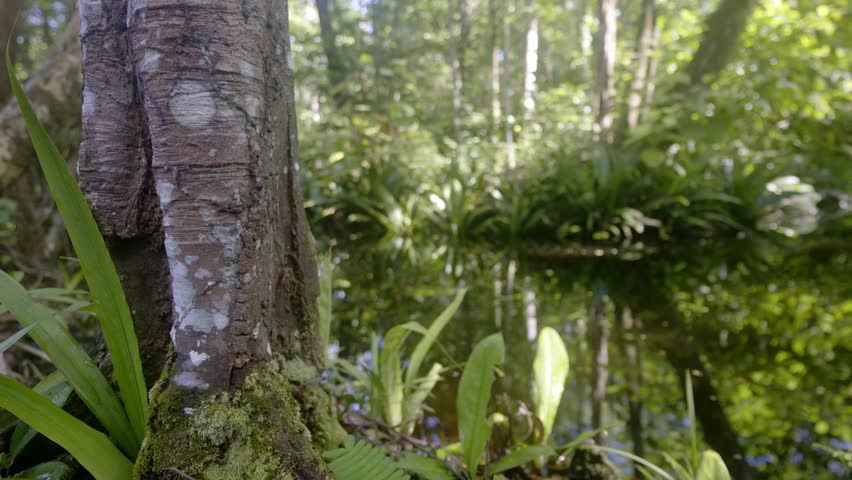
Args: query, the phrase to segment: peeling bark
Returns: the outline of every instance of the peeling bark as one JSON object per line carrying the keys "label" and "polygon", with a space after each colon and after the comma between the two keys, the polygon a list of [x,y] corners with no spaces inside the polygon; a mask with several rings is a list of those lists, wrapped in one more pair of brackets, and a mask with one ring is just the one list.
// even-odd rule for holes
{"label": "peeling bark", "polygon": [[[79,176],[85,193],[117,259],[142,338],[141,346],[149,364],[168,360],[158,388],[164,399],[153,414],[148,447],[176,438],[188,423],[162,421],[170,416],[191,417],[197,408],[224,392],[238,392],[250,372],[276,358],[297,359],[318,368],[324,357],[316,328],[317,271],[301,194],[286,0],[207,1],[193,0],[128,0],[113,2],[81,0],[84,84],[83,123]],[[296,441],[299,432],[268,432],[271,445]],[[166,466],[153,463],[141,466],[141,478],[156,478]],[[314,473],[308,477],[323,477],[321,466],[303,465]]]}

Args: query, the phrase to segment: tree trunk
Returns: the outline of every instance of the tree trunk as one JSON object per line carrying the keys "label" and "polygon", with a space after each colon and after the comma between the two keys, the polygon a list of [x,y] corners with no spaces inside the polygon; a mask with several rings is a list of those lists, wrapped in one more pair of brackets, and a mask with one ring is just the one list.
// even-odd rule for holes
{"label": "tree trunk", "polygon": [[526,11],[529,21],[526,32],[524,74],[523,104],[524,110],[524,125],[533,119],[532,118],[535,108],[536,79],[538,64],[539,33],[538,24],[538,20],[534,1],[528,0]]}
{"label": "tree trunk", "polygon": [[498,137],[497,131],[499,130],[501,110],[500,99],[500,51],[498,43],[498,23],[497,0],[489,0],[488,4],[489,14],[489,38],[491,54],[491,65],[489,79],[490,83],[491,103],[491,123],[492,137],[495,141]]}
{"label": "tree trunk", "polygon": [[511,56],[511,17],[514,12],[513,0],[503,0],[505,5],[503,23],[503,57],[502,80],[502,109],[503,115],[504,137],[507,153],[507,168],[512,172],[516,167],[516,159],[514,141],[514,124],[511,105],[511,64],[510,60]]}
{"label": "tree trunk", "polygon": [[625,363],[625,379],[627,384],[628,428],[633,447],[633,452],[636,456],[644,458],[644,440],[642,416],[643,404],[640,395],[640,391],[642,383],[642,359],[640,355],[638,331],[635,319],[630,308],[620,304],[616,306],[615,330],[621,355]]}
{"label": "tree trunk", "polygon": [[[457,159],[460,155],[459,149],[462,141],[461,125],[463,93],[462,60],[462,54],[461,49],[463,42],[461,39],[461,33],[456,32],[456,12],[454,8],[455,0],[449,0],[447,6],[448,6],[447,17],[447,28],[449,36],[448,41],[448,54],[451,74],[452,96],[452,138],[456,144],[456,148],[452,158]],[[460,6],[464,6],[463,0]]]}
{"label": "tree trunk", "polygon": [[643,95],[646,90],[646,81],[649,75],[653,41],[655,34],[656,13],[655,8],[655,0],[643,0],[638,32],[636,42],[636,57],[635,62],[636,66],[630,86],[630,90],[627,103],[626,113],[622,127],[623,131],[621,137],[639,124]]}
{"label": "tree trunk", "polygon": [[614,72],[616,48],[616,18],[617,0],[599,0],[598,20],[598,30],[596,36],[595,50],[596,66],[596,78],[594,96],[594,106],[595,118],[593,134],[596,142],[612,143],[613,139],[612,130],[612,99],[614,88]]}
{"label": "tree trunk", "polygon": [[83,48],[83,128],[79,167],[80,182],[115,255],[134,315],[148,373],[163,370],[152,394],[148,436],[137,463],[137,478],[324,478],[328,476],[314,446],[331,440],[334,418],[319,419],[330,408],[300,408],[300,389],[290,389],[290,381],[305,381],[317,375],[324,356],[317,329],[317,271],[300,186],[286,0],[213,1],[157,0],[125,0],[114,2],[80,1]]}
{"label": "tree trunk", "polygon": [[332,15],[329,7],[329,3],[334,0],[316,0],[316,6],[318,14],[320,26],[320,34],[322,46],[327,62],[327,71],[329,86],[329,91],[334,101],[336,106],[340,107],[344,103],[345,99],[344,91],[345,69],[341,56],[336,44],[337,35],[332,22]]}
{"label": "tree trunk", "polygon": [[[709,446],[720,454],[734,479],[741,480],[749,480],[758,478],[755,472],[745,460],[745,453],[725,411],[718,392],[714,386],[710,374],[699,353],[697,347],[691,339],[690,334],[681,313],[671,306],[656,307],[661,335],[654,335],[660,339],[659,347],[664,353],[668,361],[675,371],[676,377],[682,381],[684,372],[688,371],[692,374],[693,392],[695,406],[696,420],[700,424],[704,439]],[[671,336],[671,332],[679,332],[676,337]]]}
{"label": "tree trunk", "polygon": [[715,75],[726,65],[737,44],[738,39],[744,28],[757,0],[723,0],[707,21],[707,25],[698,49],[686,69],[690,81],[688,85],[698,85],[704,83],[708,75]]}
{"label": "tree trunk", "polygon": [[[596,293],[590,313],[589,341],[591,353],[591,376],[592,392],[591,423],[594,430],[602,427],[602,421],[604,414],[609,369],[608,336],[606,300],[603,295]],[[599,433],[595,437],[598,444],[602,444],[603,436]]]}

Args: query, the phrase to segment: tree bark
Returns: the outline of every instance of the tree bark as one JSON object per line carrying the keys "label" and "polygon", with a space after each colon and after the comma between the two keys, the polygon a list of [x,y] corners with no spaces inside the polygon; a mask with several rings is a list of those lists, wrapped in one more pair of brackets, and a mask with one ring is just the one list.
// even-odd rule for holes
{"label": "tree bark", "polygon": [[[591,379],[592,389],[591,424],[593,429],[598,429],[602,427],[602,421],[604,414],[608,381],[609,366],[607,312],[605,297],[599,294],[594,294],[598,297],[594,301],[590,313],[589,341],[591,354]],[[602,444],[604,436],[600,433],[594,436],[598,444]]]}
{"label": "tree bark", "polygon": [[524,74],[523,104],[524,110],[524,123],[531,121],[535,108],[536,82],[538,63],[539,35],[538,20],[534,1],[528,0],[526,7],[526,13],[529,19],[526,32]]}
{"label": "tree bark", "polygon": [[642,109],[643,94],[647,91],[646,84],[650,71],[653,42],[655,36],[656,12],[655,0],[643,0],[635,49],[636,53],[635,62],[636,66],[630,86],[630,91],[627,103],[626,114],[624,120],[622,138],[627,131],[638,126]]}
{"label": "tree bark", "polygon": [[723,0],[707,21],[707,25],[698,49],[686,69],[691,85],[703,84],[708,76],[716,75],[726,65],[736,46],[740,35],[744,29],[757,0]]}
{"label": "tree bark", "polygon": [[497,131],[499,130],[501,110],[500,99],[500,50],[498,42],[498,13],[497,0],[488,0],[489,22],[489,37],[491,56],[491,62],[489,78],[491,98],[490,104],[492,137],[495,141],[498,137]]}
{"label": "tree bark", "polygon": [[[297,400],[289,389],[286,362],[298,362],[300,375],[314,376],[325,358],[317,329],[317,270],[301,195],[286,1],[121,0],[116,2],[80,1],[83,51],[83,127],[79,166],[80,182],[116,258],[134,315],[148,372],[163,369],[153,393],[148,435],[137,465],[137,477],[150,480],[180,474],[202,478],[325,478],[327,474],[305,430],[311,416],[292,408]],[[265,425],[240,421],[247,416]]]}
{"label": "tree bark", "polygon": [[511,64],[510,60],[511,56],[511,17],[514,12],[513,0],[504,0],[503,37],[502,99],[502,104],[504,135],[504,140],[506,145],[507,157],[507,166],[510,172],[516,168],[516,156],[514,142],[514,124],[511,105],[512,98],[511,93]]}
{"label": "tree bark", "polygon": [[[625,378],[627,386],[628,420],[627,425],[633,447],[633,454],[644,459],[644,440],[642,416],[643,406],[640,391],[642,384],[642,361],[639,345],[639,333],[635,319],[630,308],[619,303],[616,307],[615,330],[621,356],[626,363],[625,372]],[[641,474],[637,473],[641,479]]]}
{"label": "tree bark", "polygon": [[327,71],[329,86],[329,91],[334,101],[336,106],[341,107],[345,101],[346,97],[343,90],[345,78],[345,67],[338,48],[336,42],[337,35],[332,22],[332,14],[328,4],[334,0],[315,0],[320,24],[320,34],[323,51],[325,55],[327,63]]}
{"label": "tree bark", "polygon": [[593,133],[595,142],[611,143],[613,139],[612,124],[612,98],[614,90],[614,72],[616,49],[616,18],[617,0],[599,0],[598,19],[598,29],[595,39],[596,76],[593,107],[595,114],[595,120]]}

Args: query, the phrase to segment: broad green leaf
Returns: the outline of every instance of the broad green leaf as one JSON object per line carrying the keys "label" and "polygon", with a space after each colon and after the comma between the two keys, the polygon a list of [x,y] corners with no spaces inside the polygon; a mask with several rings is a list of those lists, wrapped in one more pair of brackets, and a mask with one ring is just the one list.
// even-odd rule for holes
{"label": "broad green leaf", "polygon": [[491,428],[486,419],[487,408],[491,395],[492,385],[495,379],[493,371],[495,366],[503,363],[505,355],[505,349],[502,334],[493,334],[482,340],[474,349],[463,371],[459,382],[457,404],[458,426],[461,439],[463,456],[470,476],[474,477],[481,457],[491,433]]}
{"label": "broad green leaf", "polygon": [[19,473],[14,477],[17,479],[24,479],[29,478],[41,480],[59,480],[70,479],[73,472],[71,468],[67,464],[56,461],[51,461],[39,464]]}
{"label": "broad green leaf", "polygon": [[526,446],[513,451],[502,457],[489,467],[488,474],[497,474],[528,463],[533,461],[538,458],[543,457],[549,457],[555,454],[554,450],[550,447],[545,445],[535,445],[531,446]]}
{"label": "broad green leaf", "polygon": [[391,426],[399,426],[403,419],[402,409],[403,409],[404,387],[402,379],[401,362],[399,354],[402,345],[406,337],[414,327],[419,326],[416,322],[410,322],[391,328],[385,335],[379,358],[379,368],[382,390],[384,418]]}
{"label": "broad green leaf", "polygon": [[[59,371],[55,371],[44,378],[37,384],[33,387],[33,391],[41,395],[49,400],[55,405],[62,407],[65,403],[73,390]],[[29,442],[36,436],[38,432],[30,426],[25,423],[18,421],[9,443],[9,453],[16,458]]]}
{"label": "broad green leaf", "polygon": [[[406,395],[403,415],[405,421],[411,421],[416,417],[421,408],[423,403],[431,392],[435,385],[440,379],[440,373],[443,367],[440,363],[435,363],[427,374],[420,378],[414,379],[414,385],[409,387],[413,389]],[[413,424],[408,428],[413,428]]]}
{"label": "broad green leaf", "polygon": [[89,207],[67,164],[36,116],[15,74],[7,44],[6,61],[10,83],[44,174],[79,260],[87,282],[110,355],[125,408],[138,444],[144,436],[147,413],[147,389],[145,385],[137,341],[129,307],[127,303],[116,271]]}
{"label": "broad green leaf", "polygon": [[701,453],[698,470],[697,471],[696,480],[731,480],[731,476],[724,461],[718,453],[712,450],[706,450]]}
{"label": "broad green leaf", "polygon": [[110,384],[85,351],[73,337],[54,312],[47,307],[35,302],[20,285],[10,276],[0,269],[0,300],[23,326],[35,325],[28,333],[73,387],[87,406],[128,455],[135,458],[140,446],[140,441],[134,434],[126,414]]}
{"label": "broad green leaf", "polygon": [[429,350],[449,321],[456,312],[461,304],[466,294],[466,290],[462,289],[456,295],[454,299],[432,323],[423,337],[415,347],[405,374],[405,382],[410,385],[417,376],[419,369]]}
{"label": "broad green leaf", "polygon": [[10,336],[2,342],[0,342],[0,353],[3,353],[16,343],[23,337],[33,328],[37,325],[36,324],[32,324],[27,326]]}
{"label": "broad green leaf", "polygon": [[319,295],[318,299],[319,315],[319,331],[321,344],[325,350],[327,350],[330,336],[330,327],[332,319],[332,297],[333,265],[330,253],[320,254],[318,259],[319,277]]}
{"label": "broad green leaf", "polygon": [[454,480],[457,478],[451,470],[441,461],[433,458],[418,455],[410,452],[406,452],[401,459],[396,462],[397,466],[425,480]]}
{"label": "broad green leaf", "polygon": [[534,402],[536,415],[541,419],[544,429],[544,436],[545,441],[550,435],[561,400],[569,370],[569,357],[561,337],[558,332],[548,326],[541,330],[538,338],[536,355],[533,366],[534,372]]}
{"label": "broad green leaf", "polygon": [[36,429],[45,436],[65,449],[88,471],[98,480],[122,480],[132,478],[133,465],[104,434],[90,427],[53,404],[48,400],[14,380],[0,375],[0,406]]}

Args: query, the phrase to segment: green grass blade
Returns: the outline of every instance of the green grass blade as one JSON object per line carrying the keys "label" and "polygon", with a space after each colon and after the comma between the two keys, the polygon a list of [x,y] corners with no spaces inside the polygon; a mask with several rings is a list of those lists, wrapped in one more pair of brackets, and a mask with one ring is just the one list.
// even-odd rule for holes
{"label": "green grass blade", "polygon": [[491,428],[486,419],[487,408],[491,395],[491,389],[495,378],[493,370],[496,365],[503,363],[505,355],[505,347],[501,334],[493,334],[480,341],[471,354],[463,371],[459,382],[457,404],[458,426],[461,439],[463,456],[469,475],[474,479],[480,458],[491,433]]}
{"label": "green grass blade", "polygon": [[632,453],[623,450],[602,446],[592,446],[591,448],[605,452],[621,456],[641,464],[666,480],[676,480],[672,476],[656,465],[649,461]]}
{"label": "green grass blade", "polygon": [[56,461],[52,461],[39,464],[17,474],[14,478],[18,480],[32,479],[43,480],[67,480],[71,478],[73,473],[71,467],[64,463]]}
{"label": "green grass blade", "polygon": [[128,455],[134,458],[139,449],[141,442],[134,434],[124,409],[107,380],[88,355],[61,322],[49,308],[36,302],[30,297],[22,286],[6,273],[0,270],[0,300],[23,326],[35,325],[29,334],[78,393],[87,406]]}
{"label": "green grass blade", "polygon": [[0,406],[28,424],[65,449],[87,470],[98,480],[123,480],[132,478],[132,464],[110,441],[106,436],[90,427],[53,404],[48,400],[14,380],[0,375]]}
{"label": "green grass blade", "polygon": [[379,359],[379,369],[382,388],[384,417],[386,422],[392,426],[399,426],[403,419],[403,403],[404,393],[399,352],[405,339],[412,328],[419,325],[413,321],[391,328],[384,337]]}
{"label": "green grass blade", "polygon": [[432,323],[424,336],[415,347],[410,359],[405,375],[405,384],[411,384],[417,376],[420,367],[426,355],[435,341],[449,321],[459,308],[466,294],[466,290],[462,289],[457,293],[455,298],[450,304]]}
{"label": "green grass blade", "polygon": [[23,337],[33,328],[37,325],[36,324],[32,324],[27,326],[10,336],[2,342],[0,342],[0,353],[3,353],[16,343]]}
{"label": "green grass blade", "polygon": [[691,374],[688,369],[685,373],[685,389],[688,411],[688,416],[690,423],[691,449],[692,458],[691,469],[692,472],[696,472],[698,468],[699,460],[696,419]]}
{"label": "green grass blade", "polygon": [[544,429],[543,437],[545,441],[550,435],[561,400],[569,370],[569,359],[567,351],[560,335],[552,328],[546,327],[541,330],[538,337],[536,354],[533,365],[534,373],[534,398],[535,414],[541,419]]}
{"label": "green grass blade", "polygon": [[[44,378],[33,388],[33,391],[41,395],[49,400],[55,405],[59,407],[63,406],[73,390],[59,371],[55,371]],[[19,420],[9,441],[9,452],[12,457],[17,457],[31,440],[35,437],[38,432],[29,425]]]}
{"label": "green grass blade", "polygon": [[7,44],[6,61],[10,82],[42,169],[78,257],[88,285],[114,368],[115,374],[131,425],[139,443],[144,436],[147,407],[147,393],[131,314],[120,283],[119,278],[93,216],[80,189],[60,153],[39,121],[15,75]]}
{"label": "green grass blade", "polygon": [[[427,374],[414,380],[414,385],[407,385],[410,389],[405,398],[404,411],[404,419],[406,422],[413,421],[417,416],[421,409],[422,405],[431,392],[434,387],[441,378],[440,373],[444,367],[439,363],[435,363]],[[410,423],[409,430],[413,428],[414,424]]]}

